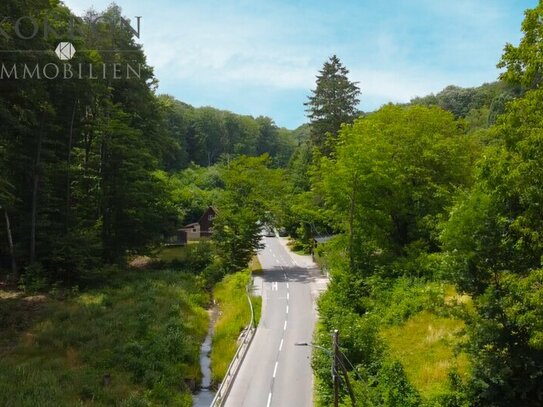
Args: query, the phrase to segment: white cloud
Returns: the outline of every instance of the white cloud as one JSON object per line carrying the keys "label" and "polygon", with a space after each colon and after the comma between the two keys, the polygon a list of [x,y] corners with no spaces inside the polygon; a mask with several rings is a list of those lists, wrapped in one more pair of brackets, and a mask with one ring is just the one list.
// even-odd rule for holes
{"label": "white cloud", "polygon": [[[150,2],[122,0],[123,13],[128,16],[142,15],[142,42],[150,64],[156,68],[156,74],[170,88],[160,88],[161,92],[173,92],[180,89],[192,89],[178,96],[186,101],[197,100],[204,104],[241,105],[266,104],[303,111],[303,104],[290,99],[294,93],[298,95],[308,94],[315,84],[315,76],[327,56],[337,52],[351,72],[350,79],[361,82],[363,110],[373,109],[386,102],[407,102],[413,97],[435,92],[452,83],[467,86],[477,85],[486,80],[491,80],[502,44],[515,39],[503,38],[503,24],[509,17],[504,14],[505,7],[497,7],[493,0],[457,0],[453,2],[434,0],[413,0],[409,7],[400,4],[404,9],[420,11],[420,15],[396,13],[383,14],[379,22],[361,20],[372,13],[379,17],[383,11],[377,6],[368,6],[368,13],[352,3],[329,15],[322,11],[323,3],[274,2],[254,1],[170,1],[157,0]],[[87,0],[66,0],[67,5],[80,14],[89,6]],[[112,0],[92,0],[96,10],[104,9]],[[270,100],[257,100],[260,95],[276,99]],[[357,16],[350,16],[348,11],[357,11]],[[249,95],[240,89],[252,91]]]}

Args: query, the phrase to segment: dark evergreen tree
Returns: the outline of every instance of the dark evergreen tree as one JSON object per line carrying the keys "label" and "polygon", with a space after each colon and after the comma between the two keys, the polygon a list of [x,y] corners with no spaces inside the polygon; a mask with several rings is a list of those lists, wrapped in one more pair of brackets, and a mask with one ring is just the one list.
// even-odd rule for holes
{"label": "dark evergreen tree", "polygon": [[308,116],[311,122],[311,143],[327,156],[333,151],[334,142],[343,123],[352,123],[358,112],[357,108],[360,92],[356,82],[351,82],[347,76],[349,71],[334,54],[324,65],[317,78],[316,89],[312,91],[312,95],[306,103]]}

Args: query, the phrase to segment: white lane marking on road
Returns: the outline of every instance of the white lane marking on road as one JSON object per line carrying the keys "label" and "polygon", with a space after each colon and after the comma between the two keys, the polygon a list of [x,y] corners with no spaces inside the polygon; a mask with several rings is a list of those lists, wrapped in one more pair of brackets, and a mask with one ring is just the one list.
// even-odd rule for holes
{"label": "white lane marking on road", "polygon": [[268,396],[267,405],[267,407],[269,407],[271,403],[272,393],[270,392]]}
{"label": "white lane marking on road", "polygon": [[285,321],[284,324],[284,330],[288,329],[287,328],[287,321]]}
{"label": "white lane marking on road", "polygon": [[277,291],[278,289],[278,287],[277,282],[272,282],[272,291]]}
{"label": "white lane marking on road", "polygon": [[280,260],[276,258],[276,262],[279,263],[280,263]]}
{"label": "white lane marking on road", "polygon": [[289,284],[287,281],[286,286],[286,288],[289,289]]}
{"label": "white lane marking on road", "polygon": [[272,251],[272,255],[275,259],[276,257],[275,253],[273,253]]}
{"label": "white lane marking on road", "polygon": [[286,310],[287,315],[289,311],[289,307],[287,304],[286,309]]}
{"label": "white lane marking on road", "polygon": [[273,378],[277,377],[276,376],[278,365],[278,360],[277,362],[276,360],[274,369],[273,374]]}
{"label": "white lane marking on road", "polygon": [[287,297],[286,297],[288,301],[289,299],[289,292],[287,292]]}
{"label": "white lane marking on road", "polygon": [[283,340],[282,338],[279,346],[279,351],[283,350],[282,349],[283,344]]}

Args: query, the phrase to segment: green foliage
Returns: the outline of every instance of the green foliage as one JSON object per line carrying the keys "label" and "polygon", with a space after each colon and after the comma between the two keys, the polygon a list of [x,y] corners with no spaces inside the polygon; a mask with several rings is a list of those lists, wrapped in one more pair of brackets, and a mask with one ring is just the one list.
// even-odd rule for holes
{"label": "green foliage", "polygon": [[542,65],[542,58],[540,48],[543,41],[543,3],[540,2],[535,8],[526,10],[524,19],[521,28],[524,35],[520,42],[516,47],[509,43],[505,47],[501,60],[498,64],[498,68],[506,68],[506,71],[501,74],[501,78],[510,82],[522,85],[530,89],[539,89],[543,78]]}
{"label": "green foliage", "polygon": [[402,365],[396,361],[397,362],[385,363],[383,366],[377,379],[378,381],[377,392],[382,400],[376,404],[388,407],[415,407],[421,405],[421,400],[419,395],[406,378]]}
{"label": "green foliage", "polygon": [[520,87],[503,81],[499,81],[491,83],[486,83],[478,87],[466,88],[451,85],[436,94],[412,99],[410,103],[415,105],[432,106],[437,106],[452,113],[457,118],[465,118],[468,123],[468,129],[488,127],[494,123],[497,115],[502,114],[505,110],[505,101],[510,100],[515,96],[518,96],[522,91]]}
{"label": "green foliage", "polygon": [[214,221],[214,231],[213,238],[224,269],[228,272],[244,269],[248,264],[256,250],[260,248],[261,232],[262,224],[274,222],[273,215],[277,211],[282,194],[281,170],[269,169],[270,161],[268,156],[264,155],[260,157],[240,157],[230,162],[223,168],[221,175],[225,188],[220,198],[218,215]]}
{"label": "green foliage", "polygon": [[[77,52],[71,64],[141,64],[141,77],[111,81],[107,79],[2,81],[0,85],[0,146],[2,179],[10,186],[11,199],[1,203],[9,208],[17,263],[22,270],[34,263],[40,263],[48,282],[61,280],[72,284],[92,273],[104,262],[113,263],[122,262],[128,254],[144,252],[159,241],[166,228],[171,212],[163,184],[152,173],[164,164],[165,154],[171,144],[160,130],[161,114],[154,92],[154,76],[140,47],[126,30],[119,30],[112,36],[106,21],[118,21],[122,13],[114,4],[101,13],[90,11],[81,19],[76,19],[81,32],[74,42],[76,49],[124,49],[126,53],[100,52]],[[73,13],[58,1],[35,1],[23,3],[10,0],[2,4],[11,16],[33,15],[40,19],[47,15],[57,31],[65,33]],[[52,50],[62,39],[51,33],[48,39],[41,35],[23,42],[15,36],[0,41],[0,49]],[[40,52],[32,56],[10,53],[3,63],[39,62],[42,66],[56,58],[51,52]],[[4,226],[0,230],[0,264],[6,266],[6,232]],[[88,30],[89,20],[98,21],[93,30]]]}
{"label": "green foliage", "polygon": [[446,207],[451,204],[455,189],[470,183],[470,165],[473,158],[473,143],[459,132],[458,127],[449,113],[437,108],[386,106],[366,118],[360,119],[342,131],[334,160],[323,158],[320,165],[320,184],[329,216],[343,230],[351,235],[350,250],[354,262],[362,268],[365,261],[385,261],[393,256],[409,253],[411,244],[435,250],[437,245],[436,226]]}
{"label": "green foliage", "polygon": [[542,310],[541,306],[543,274],[541,270],[536,270],[526,277],[522,277],[512,274],[507,274],[500,279],[500,283],[490,285],[484,293],[477,297],[475,304],[478,312],[467,320],[470,340],[467,346],[473,365],[472,379],[469,384],[468,393],[475,405],[486,405],[505,406],[521,403],[525,405],[539,405],[543,383],[542,374],[543,355],[542,340],[543,334],[541,322]]}
{"label": "green foliage", "polygon": [[[385,340],[387,330],[406,330],[401,337],[407,341],[409,321],[424,315],[432,315],[432,320],[449,322],[451,311],[445,301],[446,287],[440,279],[450,270],[446,267],[447,256],[439,253],[441,224],[459,191],[470,186],[472,182],[471,166],[480,150],[479,144],[465,135],[451,114],[437,107],[410,106],[406,107],[389,105],[343,128],[333,158],[323,157],[313,171],[314,191],[319,192],[324,200],[320,213],[343,234],[335,238],[319,250],[324,265],[331,271],[332,279],[328,290],[319,303],[319,313],[324,330],[340,329],[345,353],[355,366],[355,391],[368,406],[387,405],[420,405],[449,397],[455,401],[454,390],[448,386],[448,375],[454,367],[453,343],[434,348],[440,363],[451,363],[447,368],[435,369],[437,375],[429,389],[423,386],[416,388],[406,375],[401,363],[395,362]],[[325,364],[317,362],[319,396],[325,405],[330,402],[330,387],[326,378]],[[416,344],[423,340],[421,331],[412,332],[411,340]],[[319,336],[322,344],[326,347],[326,340]]]}
{"label": "green foliage", "polygon": [[525,36],[518,48],[507,46],[501,64],[508,68],[505,78],[535,89],[527,92],[524,97],[508,104],[507,111],[499,120],[493,132],[492,144],[479,162],[475,186],[469,194],[458,202],[443,230],[441,239],[447,252],[451,278],[463,289],[474,295],[475,310],[467,318],[468,341],[467,346],[473,365],[472,377],[467,387],[470,400],[474,405],[539,405],[541,401],[543,351],[541,347],[541,327],[539,323],[542,305],[540,287],[543,246],[541,235],[543,198],[541,180],[543,176],[542,145],[543,124],[540,101],[543,94],[539,87],[537,54],[534,47],[540,40],[537,34],[541,9],[541,4],[536,9],[527,11],[523,28]]}
{"label": "green foliage", "polygon": [[[38,297],[11,299],[20,305],[9,313],[18,312],[18,318],[28,318],[36,307],[45,307],[31,323],[23,325],[15,337],[5,339],[3,335],[16,335],[13,331],[0,330],[2,340],[16,340],[17,345],[0,359],[0,404],[24,406],[47,405],[66,406],[92,402],[96,405],[177,405],[190,406],[192,401],[188,383],[199,379],[199,346],[207,331],[207,316],[204,308],[209,298],[194,277],[171,271],[124,274],[110,286],[75,295],[69,299],[62,301],[51,299],[41,304]],[[103,385],[104,375],[110,375],[110,384]],[[0,308],[8,307],[8,300],[1,299]]]}
{"label": "green foliage", "polygon": [[242,155],[253,156],[265,154],[269,154],[275,166],[286,166],[293,151],[295,140],[291,132],[283,128],[278,128],[271,118],[265,117],[259,117],[243,116],[209,107],[195,108],[166,95],[162,95],[158,98],[164,110],[164,121],[163,125],[166,133],[174,140],[177,147],[170,152],[167,165],[167,170],[177,170],[187,168],[192,163],[202,166],[210,166],[219,162],[222,158]]}
{"label": "green foliage", "polygon": [[526,97],[511,104],[508,114],[504,116],[496,131],[494,147],[487,149],[485,156],[479,163],[478,182],[472,192],[455,207],[441,237],[445,247],[451,254],[457,281],[462,284],[462,288],[475,293],[484,291],[488,285],[496,282],[501,271],[512,271],[516,273],[526,273],[540,266],[543,253],[543,242],[539,232],[543,226],[540,207],[543,201],[542,191],[540,181],[543,176],[543,162],[540,155],[543,124],[537,101],[541,96],[540,91],[527,92]]}

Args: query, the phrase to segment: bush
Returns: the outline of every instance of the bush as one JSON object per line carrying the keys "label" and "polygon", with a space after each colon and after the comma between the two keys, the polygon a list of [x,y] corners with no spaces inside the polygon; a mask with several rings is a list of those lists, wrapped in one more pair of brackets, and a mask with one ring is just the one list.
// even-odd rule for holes
{"label": "bush", "polygon": [[[93,402],[97,405],[191,405],[191,396],[189,387],[181,383],[198,381],[200,373],[199,362],[199,348],[207,332],[208,318],[204,307],[209,303],[209,296],[203,291],[202,284],[193,276],[171,271],[126,273],[118,277],[111,286],[79,293],[74,292],[69,300],[61,301],[49,299],[47,313],[20,337],[12,337],[19,345],[0,359],[0,405],[35,406],[69,406]],[[109,383],[104,385],[106,375]]]}

